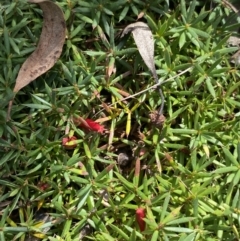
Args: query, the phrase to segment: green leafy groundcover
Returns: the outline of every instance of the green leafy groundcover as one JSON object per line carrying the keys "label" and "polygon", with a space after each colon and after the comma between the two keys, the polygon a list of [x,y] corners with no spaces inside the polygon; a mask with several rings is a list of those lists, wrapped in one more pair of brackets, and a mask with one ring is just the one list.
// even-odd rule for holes
{"label": "green leafy groundcover", "polygon": [[[7,103],[13,96],[12,90],[20,67],[36,46],[42,29],[42,12],[38,6],[24,1],[1,1],[0,10],[0,205],[0,240],[27,240],[29,234],[44,240],[172,240],[240,240],[240,123],[239,67],[229,60],[238,48],[226,45],[230,35],[236,35],[238,30],[237,16],[221,1],[180,1],[157,0],[143,1],[139,0],[99,1],[64,0],[56,2],[63,10],[68,30],[62,55],[54,67],[18,93],[15,97],[11,114],[11,120],[7,121]],[[165,98],[164,115],[166,119],[162,127],[154,125],[150,118],[161,105],[159,92],[153,89],[122,102],[122,98],[146,89],[155,83],[141,57],[131,35],[120,38],[122,30],[136,20],[146,22],[154,35],[155,47],[155,65],[161,82],[190,68],[186,73],[164,83],[162,87]],[[103,133],[93,132],[78,126],[71,120],[73,116],[85,119],[99,120],[105,129]],[[71,151],[61,144],[68,131],[78,139]],[[145,211],[145,228],[139,229],[135,216],[140,207]],[[39,215],[49,215],[46,222]]]}

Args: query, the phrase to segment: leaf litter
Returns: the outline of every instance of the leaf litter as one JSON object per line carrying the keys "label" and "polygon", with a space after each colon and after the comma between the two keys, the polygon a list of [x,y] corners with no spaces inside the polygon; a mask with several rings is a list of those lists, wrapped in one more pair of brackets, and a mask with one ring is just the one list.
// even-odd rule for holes
{"label": "leaf litter", "polygon": [[[64,19],[64,15],[60,7],[54,3],[50,1],[46,0],[28,0],[29,3],[35,3],[39,5],[43,12],[43,26],[39,41],[37,47],[33,53],[28,57],[21,67],[17,77],[15,86],[13,91],[15,94],[21,89],[52,68],[61,55],[63,46],[65,41],[66,28],[66,24]],[[13,99],[9,103],[8,115],[8,119],[10,119],[10,115]]]}
{"label": "leaf litter", "polygon": [[[159,83],[154,62],[154,42],[152,33],[149,27],[146,23],[142,22],[135,22],[137,23],[130,24],[124,29],[122,34],[121,37],[122,37],[130,32],[132,32],[134,40],[137,46],[138,50],[146,65],[149,69],[152,74],[154,79],[157,85],[158,84],[159,86]],[[162,120],[163,119],[162,114],[164,106],[164,97],[161,88],[158,86],[159,93],[161,98],[161,105],[156,117],[154,118],[158,119],[158,118]]]}

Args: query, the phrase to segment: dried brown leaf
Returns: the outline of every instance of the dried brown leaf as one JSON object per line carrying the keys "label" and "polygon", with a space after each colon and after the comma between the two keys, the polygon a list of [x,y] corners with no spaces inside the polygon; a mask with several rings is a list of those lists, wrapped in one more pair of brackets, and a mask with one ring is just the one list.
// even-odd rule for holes
{"label": "dried brown leaf", "polygon": [[[156,84],[159,84],[158,78],[155,67],[154,60],[154,42],[152,33],[150,29],[146,23],[141,22],[137,22],[127,26],[123,31],[122,36],[126,34],[131,31],[133,34],[133,36],[139,52],[143,59],[145,63],[151,72],[155,80]],[[161,105],[159,111],[158,110],[160,116],[161,115],[163,111],[164,105],[164,96],[162,91],[160,87],[158,87],[158,90],[160,95],[161,101]]]}
{"label": "dried brown leaf", "polygon": [[15,86],[13,91],[16,93],[17,92],[24,87],[51,68],[57,61],[61,54],[63,45],[65,40],[65,36],[66,26],[63,13],[60,7],[54,3],[50,1],[46,0],[27,0],[31,3],[39,4],[43,12],[43,26],[39,42],[37,47],[33,53],[27,59],[22,66],[19,72],[17,77]]}
{"label": "dried brown leaf", "polygon": [[154,61],[154,42],[152,33],[150,29],[146,23],[141,22],[137,22],[127,26],[123,31],[122,36],[129,33],[131,31],[133,34],[134,39],[140,54],[142,57],[145,63],[153,75],[154,79],[157,80],[157,76]]}

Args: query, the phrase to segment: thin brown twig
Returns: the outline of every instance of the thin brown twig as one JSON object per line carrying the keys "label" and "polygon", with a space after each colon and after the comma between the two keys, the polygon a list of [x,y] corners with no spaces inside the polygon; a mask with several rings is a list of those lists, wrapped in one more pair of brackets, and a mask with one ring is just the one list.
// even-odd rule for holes
{"label": "thin brown twig", "polygon": [[[121,102],[128,99],[132,98],[141,94],[149,90],[154,89],[159,86],[162,85],[162,84],[174,79],[184,74],[189,71],[189,70],[193,68],[191,67],[188,68],[180,73],[174,76],[169,78],[166,80],[153,85],[148,88],[134,94],[120,100],[119,100],[112,104],[108,105],[108,107],[110,107],[114,105],[119,102]],[[101,110],[94,115],[96,115],[103,111],[103,109]]]}
{"label": "thin brown twig", "polygon": [[223,3],[229,8],[236,13],[240,12],[238,10],[238,9],[235,8],[231,3],[226,0],[222,0]]}

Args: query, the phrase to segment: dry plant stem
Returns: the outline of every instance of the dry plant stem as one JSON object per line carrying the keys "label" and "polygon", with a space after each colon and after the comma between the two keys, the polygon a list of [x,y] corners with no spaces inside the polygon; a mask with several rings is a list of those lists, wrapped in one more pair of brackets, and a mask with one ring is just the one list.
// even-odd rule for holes
{"label": "dry plant stem", "polygon": [[163,113],[164,105],[165,98],[163,94],[161,87],[160,89],[160,85],[161,85],[157,76],[156,71],[154,74],[154,78],[156,83],[158,86],[157,88],[159,92],[161,100],[161,104],[160,108],[158,112],[158,114],[160,117]]}
{"label": "dry plant stem", "polygon": [[[164,83],[165,83],[178,77],[184,74],[192,69],[192,67],[190,67],[180,73],[172,77],[171,77],[164,81],[160,82],[159,81],[154,85],[146,89],[136,93],[127,97],[117,101],[114,103],[110,105],[107,106],[110,107],[114,105],[119,102],[122,102],[123,101],[137,96],[148,91],[149,90],[153,89],[163,84]],[[94,115],[96,115],[103,111],[103,109],[101,110]],[[164,106],[161,106],[160,110],[160,112],[163,107]],[[164,98],[163,93],[161,97],[162,98]],[[161,91],[162,93],[162,90]]]}
{"label": "dry plant stem", "polygon": [[161,88],[159,88],[159,91],[161,99],[161,104],[158,114],[159,112],[159,116],[161,116],[163,113],[164,105],[165,97],[164,96]]}
{"label": "dry plant stem", "polygon": [[231,3],[226,0],[222,0],[223,3],[229,8],[236,13],[240,12],[231,4]]}
{"label": "dry plant stem", "polygon": [[68,135],[70,131],[70,122],[71,120],[72,119],[68,118],[67,123],[65,130],[65,135]]}
{"label": "dry plant stem", "polygon": [[10,100],[8,106],[7,117],[7,121],[10,121],[11,117],[11,112],[13,101],[14,100]]}

